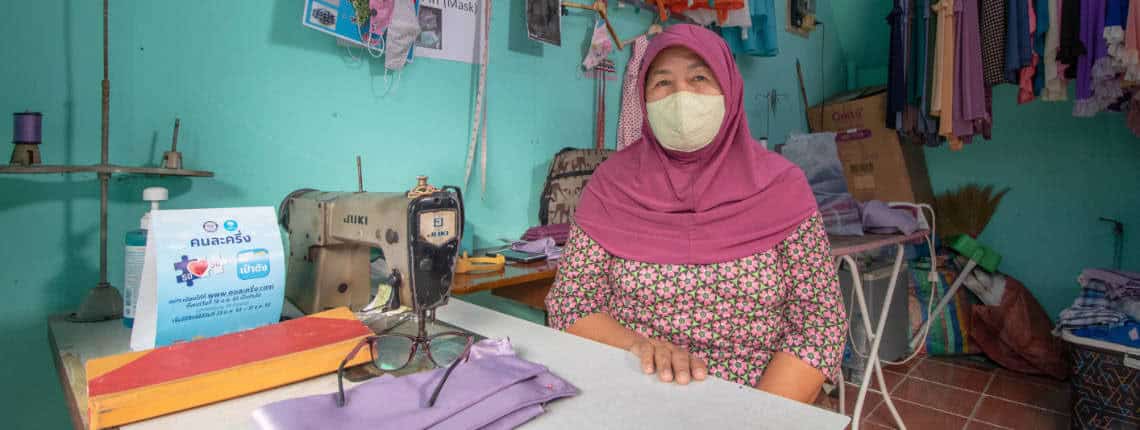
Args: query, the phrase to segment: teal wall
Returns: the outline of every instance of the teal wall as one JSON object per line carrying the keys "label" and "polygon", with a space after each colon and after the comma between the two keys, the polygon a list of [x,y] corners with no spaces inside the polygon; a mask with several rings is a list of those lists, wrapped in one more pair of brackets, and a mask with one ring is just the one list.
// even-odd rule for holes
{"label": "teal wall", "polygon": [[[118,176],[111,182],[110,231],[110,280],[121,285],[122,238],[145,209],[139,198],[144,187],[162,184],[172,191],[167,208],[275,205],[291,190],[306,187],[340,191],[355,189],[354,155],[363,155],[365,188],[376,191],[406,189],[418,174],[428,174],[436,185],[460,183],[471,118],[474,66],[420,58],[405,71],[396,90],[384,96],[384,72],[379,61],[355,61],[329,37],[300,26],[301,0],[115,1],[111,4],[111,75],[112,81],[111,162],[134,165],[155,165],[169,142],[173,117],[182,118],[180,145],[188,167],[215,171],[214,179],[160,179]],[[65,428],[69,422],[47,345],[45,318],[74,309],[98,275],[98,185],[93,175],[0,176],[0,224],[6,226],[0,253],[0,333],[6,341],[0,344],[0,410],[8,428]],[[541,46],[526,40],[521,0],[495,3],[488,88],[490,145],[487,194],[480,197],[474,185],[466,192],[470,222],[481,246],[501,237],[515,237],[536,220],[536,198],[551,155],[564,146],[592,146],[595,83],[580,77],[582,48],[591,19],[580,13],[564,18],[563,48]],[[98,162],[101,1],[0,2],[0,95],[0,112],[41,111],[45,113],[43,157],[50,164]],[[777,143],[790,131],[804,128],[793,62],[803,62],[811,103],[845,88],[845,60],[835,33],[823,45],[819,31],[808,40],[780,31],[780,57],[739,60],[746,80],[748,111],[755,135],[771,135]],[[615,25],[625,38],[645,30],[651,14],[614,8]],[[611,81],[608,96],[608,134],[612,146],[621,81]],[[769,118],[764,94],[773,89],[781,96],[776,113]],[[830,6],[821,3],[821,20],[831,21]],[[10,121],[0,121],[0,136],[10,135]],[[623,68],[628,53],[619,53],[613,59]],[[826,89],[819,84],[821,71],[827,73]],[[496,305],[490,297],[478,297],[480,303]],[[781,18],[787,2],[776,1]]]}
{"label": "teal wall", "polygon": [[1054,319],[1077,295],[1079,288],[1075,280],[1084,267],[1111,267],[1113,260],[1112,225],[1098,221],[1099,217],[1113,218],[1126,223],[1123,268],[1140,272],[1140,256],[1137,233],[1140,224],[1140,140],[1127,129],[1122,113],[1102,113],[1091,119],[1073,118],[1071,102],[1016,104],[1017,90],[1012,84],[995,88],[993,103],[994,117],[993,140],[977,142],[956,153],[945,147],[925,151],[935,193],[973,182],[1011,188],[980,240],[1004,256],[1000,269],[1022,281]]}
{"label": "teal wall", "polygon": [[[1127,224],[1123,268],[1140,272],[1140,257],[1136,232],[1140,225],[1140,140],[1125,127],[1123,114],[1103,113],[1088,120],[1071,116],[1072,102],[1016,104],[1016,88],[1008,85],[995,87],[993,106],[993,141],[981,141],[957,153],[943,147],[926,150],[928,168],[936,194],[971,182],[1012,187],[981,239],[1004,256],[1001,270],[1023,281],[1054,319],[1062,309],[1071,304],[1078,290],[1075,278],[1086,267],[1109,267],[1112,263],[1113,238],[1110,225],[1097,220],[1102,216],[1117,219]],[[887,77],[889,29],[884,18],[891,11],[891,0],[857,1],[834,1],[833,9],[841,24],[839,37],[855,77],[849,86],[885,85]]]}

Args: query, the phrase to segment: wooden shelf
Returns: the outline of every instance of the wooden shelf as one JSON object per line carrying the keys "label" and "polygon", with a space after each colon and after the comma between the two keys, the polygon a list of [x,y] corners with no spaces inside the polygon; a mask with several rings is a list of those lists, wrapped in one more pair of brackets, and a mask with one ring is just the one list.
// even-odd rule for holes
{"label": "wooden shelf", "polygon": [[141,175],[172,176],[203,177],[214,177],[213,172],[181,169],[170,169],[158,167],[135,167],[129,166],[94,164],[96,165],[44,165],[22,166],[16,165],[0,166],[0,174],[49,174],[82,173],[132,174]]}

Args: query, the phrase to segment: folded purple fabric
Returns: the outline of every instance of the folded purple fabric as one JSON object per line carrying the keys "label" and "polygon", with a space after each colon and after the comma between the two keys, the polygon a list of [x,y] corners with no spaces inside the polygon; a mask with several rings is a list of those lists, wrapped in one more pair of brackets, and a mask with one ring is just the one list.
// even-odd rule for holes
{"label": "folded purple fabric", "polygon": [[557,245],[563,245],[568,239],[570,228],[569,224],[564,223],[560,224],[553,224],[541,226],[536,226],[529,229],[525,232],[521,238],[522,240],[531,241],[549,237],[553,239]]}
{"label": "folded purple fabric", "polygon": [[882,234],[892,234],[900,232],[908,235],[918,230],[918,225],[917,221],[913,215],[907,211],[903,210],[890,208],[887,204],[881,201],[870,201],[862,204],[862,221],[864,230],[871,233]]}
{"label": "folded purple fabric", "polygon": [[291,430],[336,428],[344,430],[386,428],[413,429],[477,429],[482,428],[505,429],[517,427],[542,413],[541,404],[560,398],[576,395],[579,391],[568,382],[552,374],[544,366],[524,360],[512,354],[500,354],[492,347],[459,364],[450,376],[433,407],[423,407],[445,369],[438,369],[400,377],[386,375],[346,390],[347,404],[343,407],[337,407],[334,393],[311,396],[281,401],[264,406],[253,412],[254,422],[263,430]]}
{"label": "folded purple fabric", "polygon": [[512,245],[512,249],[516,251],[525,252],[535,254],[545,254],[548,260],[555,260],[561,257],[562,249],[557,246],[553,238],[548,237],[530,241],[522,241],[516,242]]}

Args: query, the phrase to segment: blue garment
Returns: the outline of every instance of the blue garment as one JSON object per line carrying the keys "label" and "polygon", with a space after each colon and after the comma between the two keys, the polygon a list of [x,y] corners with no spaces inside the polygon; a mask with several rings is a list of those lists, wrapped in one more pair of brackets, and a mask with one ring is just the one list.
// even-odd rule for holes
{"label": "blue garment", "polygon": [[1105,27],[1117,26],[1122,27],[1126,25],[1128,13],[1129,1],[1125,0],[1108,0],[1106,4],[1106,12]]}
{"label": "blue garment", "polygon": [[1053,0],[1036,0],[1035,5],[1036,21],[1036,28],[1033,48],[1039,60],[1035,70],[1033,86],[1034,95],[1040,95],[1045,84],[1045,75],[1044,66],[1046,61],[1045,52],[1045,39],[1050,26],[1049,2]]}
{"label": "blue garment", "polygon": [[1024,67],[1029,66],[1032,62],[1033,47],[1029,31],[1029,24],[1028,3],[1024,0],[1009,0],[1007,11],[1007,23],[1006,54],[1005,68],[1007,81],[1016,84],[1019,80],[1020,70]]}
{"label": "blue garment", "polygon": [[779,21],[775,13],[774,0],[749,0],[749,12],[751,16],[752,26],[747,29],[747,39],[742,38],[742,27],[729,27],[720,29],[720,33],[732,53],[763,57],[770,57],[778,55],[777,32],[776,26]]}
{"label": "blue garment", "polygon": [[1079,328],[1072,330],[1072,334],[1086,338],[1094,339],[1126,346],[1133,348],[1140,348],[1140,323],[1131,321],[1120,326],[1113,327],[1095,326]]}

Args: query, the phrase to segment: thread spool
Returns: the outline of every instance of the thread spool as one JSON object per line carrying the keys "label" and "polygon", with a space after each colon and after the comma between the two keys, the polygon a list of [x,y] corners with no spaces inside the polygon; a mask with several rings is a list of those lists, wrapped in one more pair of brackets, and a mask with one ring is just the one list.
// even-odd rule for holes
{"label": "thread spool", "polygon": [[14,113],[13,140],[15,146],[9,164],[27,166],[41,164],[39,146],[42,142],[42,112],[24,112],[22,113]]}

